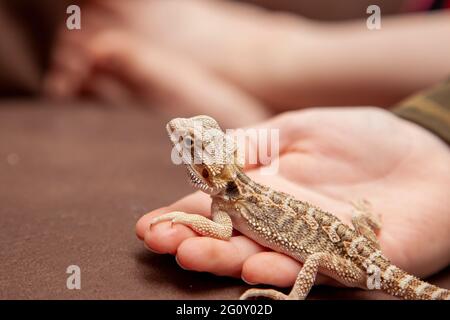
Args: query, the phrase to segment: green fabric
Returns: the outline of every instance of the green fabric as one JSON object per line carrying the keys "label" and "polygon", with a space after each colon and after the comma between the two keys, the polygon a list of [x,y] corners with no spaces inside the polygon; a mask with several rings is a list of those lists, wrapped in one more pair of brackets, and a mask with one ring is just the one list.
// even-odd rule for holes
{"label": "green fabric", "polygon": [[448,144],[450,144],[450,78],[448,80],[438,85],[410,97],[404,100],[394,107],[393,111],[396,115],[413,122],[429,130],[444,140]]}

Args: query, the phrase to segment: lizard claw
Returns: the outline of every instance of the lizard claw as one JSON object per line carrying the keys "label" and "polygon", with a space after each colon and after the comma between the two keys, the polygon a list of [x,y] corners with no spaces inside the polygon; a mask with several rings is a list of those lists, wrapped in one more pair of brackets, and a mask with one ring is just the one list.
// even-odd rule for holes
{"label": "lizard claw", "polygon": [[176,218],[170,213],[166,214],[164,214],[160,216],[156,217],[153,218],[150,222],[149,228],[153,227],[151,226],[160,222],[167,221],[171,221],[169,222],[173,223],[173,219]]}
{"label": "lizard claw", "polygon": [[172,227],[174,223],[182,223],[186,221],[186,219],[184,218],[182,213],[178,212],[170,212],[172,213],[167,213],[160,216],[155,217],[150,221],[150,225],[149,228],[153,227],[151,226],[160,222],[166,221],[170,221],[171,223],[171,227]]}
{"label": "lizard claw", "polygon": [[252,300],[260,298],[264,298],[274,300],[287,300],[288,296],[280,292],[273,289],[261,289],[251,288],[253,289],[249,289],[242,294],[239,299],[242,300]]}

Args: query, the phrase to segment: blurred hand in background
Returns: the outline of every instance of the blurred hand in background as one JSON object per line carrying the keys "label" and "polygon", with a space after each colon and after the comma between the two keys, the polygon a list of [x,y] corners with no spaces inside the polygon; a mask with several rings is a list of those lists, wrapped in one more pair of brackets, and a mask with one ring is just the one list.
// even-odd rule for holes
{"label": "blurred hand in background", "polygon": [[224,1],[188,0],[182,1],[141,0],[130,2],[96,0],[83,5],[82,30],[74,32],[62,28],[55,49],[52,67],[46,78],[46,92],[53,96],[68,97],[87,92],[116,103],[131,96],[144,104],[158,106],[178,115],[209,114],[228,126],[240,126],[258,121],[280,111],[311,106],[338,105],[366,105],[389,106],[406,96],[446,77],[450,71],[450,44],[442,40],[450,33],[449,12],[383,18],[382,30],[369,31],[364,20],[340,23],[320,23],[292,14],[272,12],[247,4]]}

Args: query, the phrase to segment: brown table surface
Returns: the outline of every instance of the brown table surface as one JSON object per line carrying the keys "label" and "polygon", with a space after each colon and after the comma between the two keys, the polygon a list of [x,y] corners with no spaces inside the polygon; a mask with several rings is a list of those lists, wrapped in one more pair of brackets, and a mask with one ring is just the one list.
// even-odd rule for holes
{"label": "brown table surface", "polygon": [[[179,269],[172,256],[149,253],[135,236],[134,227],[138,217],[150,210],[167,204],[192,191],[187,181],[184,170],[173,165],[170,160],[170,148],[164,127],[168,117],[146,110],[133,108],[119,109],[87,102],[78,102],[63,106],[56,102],[12,100],[0,102],[0,299],[236,299],[248,286],[239,280]],[[340,298],[387,297],[357,290],[318,287],[313,289],[311,298]],[[81,268],[81,290],[67,290],[66,285],[66,268],[73,263]],[[429,280],[441,286],[450,288],[450,268]]]}

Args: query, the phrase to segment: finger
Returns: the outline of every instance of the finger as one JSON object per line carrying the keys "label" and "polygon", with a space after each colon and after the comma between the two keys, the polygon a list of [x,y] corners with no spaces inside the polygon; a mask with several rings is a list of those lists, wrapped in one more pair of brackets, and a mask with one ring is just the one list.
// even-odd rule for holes
{"label": "finger", "polygon": [[49,97],[54,98],[66,98],[71,96],[77,92],[81,85],[81,79],[86,77],[88,69],[88,58],[86,52],[83,51],[83,47],[75,44],[67,43],[59,43],[53,55],[53,62],[49,72],[45,75],[43,83],[43,93]]}
{"label": "finger", "polygon": [[66,98],[78,93],[84,81],[87,77],[91,62],[90,56],[87,45],[93,35],[101,32],[107,25],[111,23],[112,15],[108,14],[106,6],[99,7],[94,3],[87,5],[83,14],[83,25],[81,30],[68,30],[65,24],[59,26],[59,30],[56,39],[50,62],[50,69],[44,77],[43,86],[43,93],[50,97],[57,98]]}
{"label": "finger", "polygon": [[167,221],[166,221],[156,224],[146,231],[144,237],[144,246],[151,251],[158,253],[165,254],[170,254],[175,255],[179,247],[182,242],[189,238],[198,237],[198,236],[193,230],[188,227],[181,224],[173,224]]}
{"label": "finger", "polygon": [[94,97],[106,105],[120,109],[129,108],[131,103],[132,106],[139,106],[142,104],[138,101],[135,101],[134,96],[129,92],[128,88],[124,87],[122,82],[120,82],[117,78],[113,77],[109,74],[99,72],[95,72],[89,75],[89,80],[84,83],[79,93],[83,96]]}
{"label": "finger", "polygon": [[256,254],[248,258],[243,265],[242,270],[242,274],[241,276],[244,281],[250,284],[268,284],[281,287],[285,287],[292,286],[301,267],[300,263],[282,254],[275,252],[261,252],[263,253]]}
{"label": "finger", "polygon": [[81,85],[81,80],[85,78],[88,72],[89,66],[89,55],[86,49],[86,43],[91,35],[89,28],[83,28],[83,30],[67,30],[65,25],[59,27],[60,28],[51,57],[50,68],[44,78],[43,85],[43,93],[50,97],[57,98],[64,98],[69,97],[76,93]]}
{"label": "finger", "polygon": [[[253,285],[256,284],[266,284],[281,287],[288,287],[293,286],[297,276],[302,267],[302,264],[292,258],[277,252],[269,251],[271,252],[263,252],[252,255],[244,262],[242,269],[242,279],[246,282]],[[316,280],[316,284],[330,284],[330,278],[318,274]]]}
{"label": "finger", "polygon": [[210,216],[210,205],[211,201],[209,197],[205,194],[197,192],[186,197],[180,200],[168,207],[162,208],[145,215],[139,220],[136,226],[137,237],[144,240],[144,244],[149,250],[160,253],[165,253],[176,254],[178,246],[186,239],[199,236],[192,229],[181,224],[174,224],[168,221],[161,222],[154,225],[150,229],[150,220],[154,217],[168,212],[179,211],[195,214],[200,214],[204,216]]}
{"label": "finger", "polygon": [[185,269],[193,270],[203,272],[209,272],[218,275],[223,275],[227,276],[240,277],[241,272],[244,261],[254,254],[264,251],[266,249],[244,236],[236,236],[227,241],[203,237],[190,238],[182,242],[177,251],[177,262]]}

